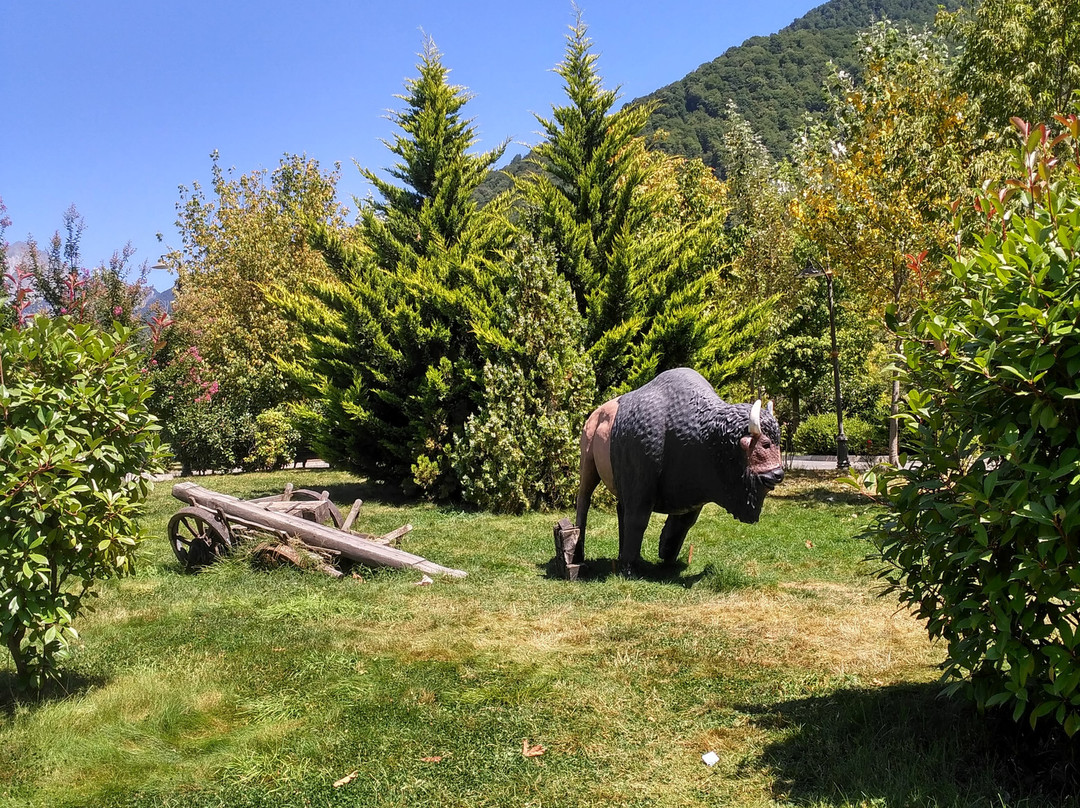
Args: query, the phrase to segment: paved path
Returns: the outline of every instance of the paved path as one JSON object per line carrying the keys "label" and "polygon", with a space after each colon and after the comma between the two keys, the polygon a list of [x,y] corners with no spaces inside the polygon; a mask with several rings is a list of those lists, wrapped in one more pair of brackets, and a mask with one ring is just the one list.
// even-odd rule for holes
{"label": "paved path", "polygon": [[[819,455],[798,455],[791,460],[791,468],[805,470],[837,470],[837,456]],[[859,455],[850,457],[851,468],[857,470],[867,470],[875,465],[887,462],[888,456],[869,456]]]}

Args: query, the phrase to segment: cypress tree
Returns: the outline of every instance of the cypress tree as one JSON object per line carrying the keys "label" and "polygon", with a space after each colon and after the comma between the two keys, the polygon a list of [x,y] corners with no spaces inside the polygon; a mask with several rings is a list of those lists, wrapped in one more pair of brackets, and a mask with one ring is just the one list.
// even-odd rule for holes
{"label": "cypress tree", "polygon": [[555,71],[563,78],[569,104],[554,108],[551,118],[538,117],[547,139],[534,150],[539,170],[519,181],[519,188],[534,212],[536,238],[554,248],[558,270],[568,281],[585,324],[585,344],[594,365],[600,398],[640,385],[662,370],[682,365],[694,366],[718,386],[754,357],[738,347],[767,323],[756,306],[735,313],[720,305],[716,295],[722,277],[713,258],[723,237],[723,210],[699,216],[672,215],[672,191],[661,175],[672,165],[650,155],[641,134],[654,107],[649,104],[627,106],[613,112],[618,92],[603,89],[587,28],[579,15],[567,38],[566,56]]}
{"label": "cypress tree", "polygon": [[386,145],[399,161],[386,173],[401,185],[361,169],[380,197],[363,203],[357,228],[350,234],[313,223],[308,239],[322,253],[334,277],[289,300],[284,293],[278,297],[308,334],[313,370],[293,365],[292,371],[322,403],[320,449],[343,466],[403,483],[407,489],[414,483],[439,499],[455,495],[458,487],[448,454],[478,396],[482,359],[472,332],[486,322],[495,288],[491,262],[483,259],[497,250],[505,231],[496,207],[481,213],[472,198],[473,190],[503,153],[504,145],[478,155],[471,154],[476,129],[461,113],[470,97],[463,88],[451,85],[439,52],[428,39],[415,78],[406,82],[405,108],[391,117],[401,132]]}

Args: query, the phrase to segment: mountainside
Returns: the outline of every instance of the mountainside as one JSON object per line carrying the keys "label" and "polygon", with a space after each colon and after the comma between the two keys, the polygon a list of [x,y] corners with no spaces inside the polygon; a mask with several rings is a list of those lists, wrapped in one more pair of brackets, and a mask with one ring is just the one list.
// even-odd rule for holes
{"label": "mountainside", "polygon": [[852,68],[857,33],[882,18],[920,28],[933,22],[939,4],[953,10],[959,6],[958,0],[829,0],[773,35],[753,37],[675,82],[631,103],[650,101],[659,103],[647,127],[650,133],[663,130],[668,134],[658,147],[670,153],[699,158],[716,169],[718,165],[716,154],[729,99],[734,101],[740,113],[750,122],[774,157],[784,157],[803,128],[806,113],[823,111],[825,103],[822,87],[832,61],[837,68]]}
{"label": "mountainside", "polygon": [[[675,82],[629,103],[658,102],[645,130],[649,136],[661,130],[666,134],[655,146],[671,154],[700,159],[719,171],[718,151],[729,99],[734,101],[741,115],[746,118],[775,158],[784,158],[803,130],[806,113],[821,113],[826,106],[823,85],[833,63],[837,69],[852,69],[858,32],[883,19],[920,29],[932,23],[940,5],[951,11],[961,6],[960,0],[829,0],[773,35],[753,37]],[[519,155],[500,171],[491,172],[474,194],[480,205],[512,186],[512,177],[532,170],[530,162]],[[618,77],[606,77],[614,84]]]}

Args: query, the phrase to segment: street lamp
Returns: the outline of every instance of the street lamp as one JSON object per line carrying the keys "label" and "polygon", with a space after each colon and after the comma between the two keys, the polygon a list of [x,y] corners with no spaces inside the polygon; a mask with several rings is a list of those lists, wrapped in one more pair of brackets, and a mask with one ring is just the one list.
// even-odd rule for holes
{"label": "street lamp", "polygon": [[839,358],[836,335],[833,283],[833,276],[831,271],[808,262],[799,276],[804,278],[824,276],[827,282],[831,344],[831,355],[833,368],[835,405],[837,421],[837,470],[845,470],[850,467],[848,454],[847,439],[844,432],[840,383]]}

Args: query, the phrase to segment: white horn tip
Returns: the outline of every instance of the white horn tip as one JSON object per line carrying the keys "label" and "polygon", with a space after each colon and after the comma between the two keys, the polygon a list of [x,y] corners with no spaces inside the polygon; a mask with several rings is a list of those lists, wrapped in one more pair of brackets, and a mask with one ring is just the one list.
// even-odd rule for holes
{"label": "white horn tip", "polygon": [[759,398],[752,406],[749,417],[749,430],[751,435],[756,436],[761,436],[761,402]]}

